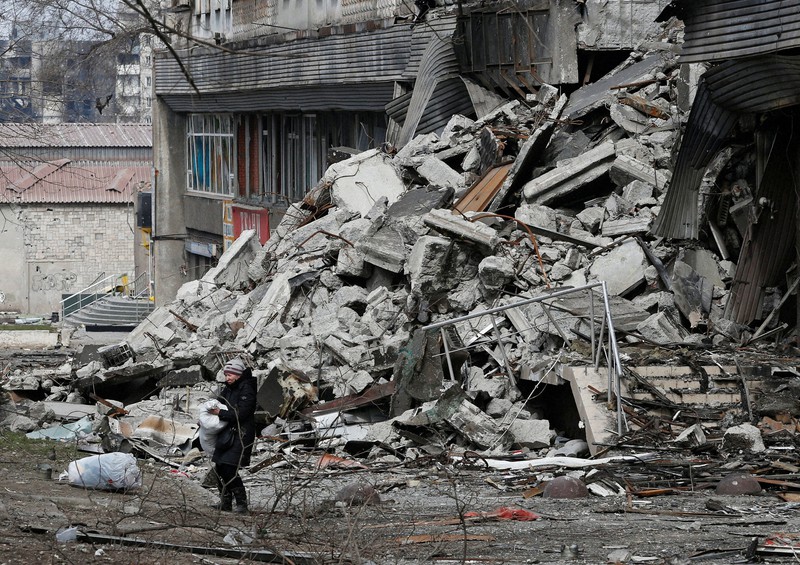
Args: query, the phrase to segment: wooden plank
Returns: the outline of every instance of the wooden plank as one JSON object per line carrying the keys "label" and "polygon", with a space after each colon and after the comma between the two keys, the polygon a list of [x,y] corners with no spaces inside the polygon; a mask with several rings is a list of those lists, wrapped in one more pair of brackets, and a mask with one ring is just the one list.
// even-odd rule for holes
{"label": "wooden plank", "polygon": [[497,193],[505,180],[513,164],[509,163],[491,169],[460,198],[453,208],[453,213],[479,212],[484,211]]}

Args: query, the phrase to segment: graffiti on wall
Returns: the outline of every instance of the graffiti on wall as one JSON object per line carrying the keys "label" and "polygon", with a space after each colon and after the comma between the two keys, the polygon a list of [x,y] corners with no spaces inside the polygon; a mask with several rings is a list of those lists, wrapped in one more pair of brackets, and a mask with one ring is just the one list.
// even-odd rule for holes
{"label": "graffiti on wall", "polygon": [[31,281],[31,290],[35,292],[62,291],[68,291],[74,288],[78,278],[76,273],[72,272],[49,273],[48,274],[40,273],[34,274]]}

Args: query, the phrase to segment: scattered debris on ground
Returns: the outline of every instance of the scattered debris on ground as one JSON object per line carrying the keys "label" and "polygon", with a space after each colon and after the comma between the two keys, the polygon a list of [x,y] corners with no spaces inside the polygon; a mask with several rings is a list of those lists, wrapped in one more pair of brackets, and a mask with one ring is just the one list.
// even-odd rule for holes
{"label": "scattered debris on ground", "polygon": [[[718,497],[768,493],[788,506],[797,502],[798,373],[794,343],[788,338],[797,277],[785,263],[786,282],[766,289],[753,310],[753,294],[732,291],[753,208],[757,161],[752,152],[733,147],[703,173],[701,237],[693,242],[667,240],[652,233],[670,188],[680,128],[687,120],[686,90],[696,89],[672,55],[676,19],[666,22],[659,50],[637,52],[605,78],[566,95],[547,85],[525,102],[512,101],[475,120],[455,115],[441,133],[417,137],[399,150],[382,146],[335,163],[304,201],[293,205],[263,248],[252,231],[244,233],[202,279],[185,284],[172,304],[160,307],[124,339],[85,355],[59,359],[58,366],[36,366],[11,359],[2,369],[2,386],[8,393],[2,425],[12,431],[73,444],[84,454],[129,453],[200,481],[208,464],[198,440],[198,409],[214,396],[221,367],[236,356],[250,365],[259,382],[258,400],[263,424],[246,481],[285,512],[278,486],[262,484],[279,469],[291,469],[298,478],[378,476],[376,483],[356,482],[320,506],[333,514],[353,506],[376,507],[438,466],[487,481],[503,500],[453,516],[417,517],[448,526],[487,521],[534,521],[537,515],[507,500],[613,498],[619,512],[647,514],[647,503],[657,497],[715,491]],[[734,548],[714,548],[721,560],[794,551],[797,533],[751,542],[742,534]],[[715,495],[703,509],[673,511],[689,521],[696,515],[754,523],[753,508],[732,507]],[[495,540],[446,530],[397,538],[397,545]],[[610,562],[628,562],[633,556],[623,546],[607,550]],[[557,559],[578,559],[583,548],[566,544]],[[111,542],[112,530],[82,538],[94,544]],[[381,475],[402,468],[402,477],[381,485]],[[291,562],[301,562],[309,547],[298,549]],[[710,189],[725,186],[722,197]]]}

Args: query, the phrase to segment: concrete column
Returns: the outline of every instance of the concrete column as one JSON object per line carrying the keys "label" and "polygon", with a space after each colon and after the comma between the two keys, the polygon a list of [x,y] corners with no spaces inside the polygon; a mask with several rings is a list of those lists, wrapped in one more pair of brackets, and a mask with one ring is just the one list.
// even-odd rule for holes
{"label": "concrete column", "polygon": [[153,147],[155,171],[153,244],[155,292],[155,305],[163,305],[171,302],[182,284],[188,280],[182,272],[185,261],[184,241],[186,237],[186,224],[184,214],[184,199],[186,191],[186,130],[185,117],[172,111],[159,96],[153,100]]}

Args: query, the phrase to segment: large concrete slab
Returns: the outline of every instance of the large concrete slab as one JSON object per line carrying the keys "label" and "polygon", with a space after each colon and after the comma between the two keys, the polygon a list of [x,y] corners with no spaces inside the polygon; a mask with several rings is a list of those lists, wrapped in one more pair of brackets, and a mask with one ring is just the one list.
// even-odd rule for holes
{"label": "large concrete slab", "polygon": [[568,366],[563,369],[562,377],[569,382],[578,411],[585,427],[586,439],[591,454],[595,455],[605,445],[617,443],[617,435],[612,431],[616,429],[616,412],[610,409],[605,401],[598,398],[594,391],[608,391],[608,370],[601,367],[599,371],[591,367],[572,367]]}

